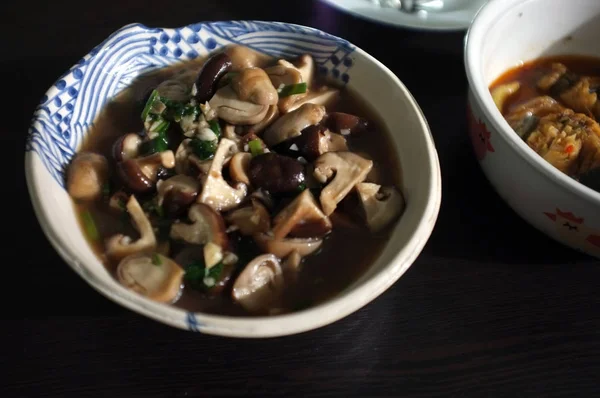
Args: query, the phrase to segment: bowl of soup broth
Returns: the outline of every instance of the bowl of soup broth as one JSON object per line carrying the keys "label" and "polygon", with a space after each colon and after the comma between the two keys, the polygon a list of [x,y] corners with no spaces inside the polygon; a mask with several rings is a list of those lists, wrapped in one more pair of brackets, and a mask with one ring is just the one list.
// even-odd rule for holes
{"label": "bowl of soup broth", "polygon": [[467,34],[465,49],[465,63],[469,84],[468,123],[474,151],[485,174],[500,196],[527,222],[559,242],[596,257],[600,257],[600,53],[597,41],[600,36],[600,2],[593,0],[579,0],[564,2],[559,0],[489,1],[475,18]]}
{"label": "bowl of soup broth", "polygon": [[298,333],[327,325],[361,308],[395,283],[414,261],[430,236],[440,207],[441,189],[438,157],[425,117],[402,82],[380,62],[345,40],[311,28],[275,22],[231,21],[196,24],[175,29],[150,28],[139,24],[128,25],[113,34],[70,69],[48,90],[35,112],[27,146],[26,171],[31,198],[43,230],[60,255],[90,285],[115,302],[159,322],[187,330],[233,337],[268,337]]}

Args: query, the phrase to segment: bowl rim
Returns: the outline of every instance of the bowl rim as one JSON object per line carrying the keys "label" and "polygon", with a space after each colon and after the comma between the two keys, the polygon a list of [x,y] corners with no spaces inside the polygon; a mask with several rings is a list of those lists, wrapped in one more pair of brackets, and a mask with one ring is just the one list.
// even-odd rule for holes
{"label": "bowl rim", "polygon": [[517,154],[543,175],[552,180],[563,188],[600,207],[600,193],[590,188],[561,172],[543,159],[532,149],[516,135],[495,105],[488,87],[484,80],[481,66],[483,58],[480,49],[491,26],[490,22],[504,18],[516,3],[520,5],[538,0],[489,0],[479,11],[475,16],[465,36],[464,43],[464,65],[469,87],[478,106],[492,124],[492,126]]}
{"label": "bowl rim", "polygon": [[[431,176],[427,189],[428,201],[421,211],[421,217],[404,246],[393,249],[392,259],[384,266],[380,272],[356,287],[325,302],[294,313],[270,316],[248,317],[237,317],[186,311],[168,304],[157,303],[123,288],[121,292],[115,285],[88,272],[78,257],[77,251],[62,239],[59,226],[50,222],[41,196],[40,174],[32,165],[34,157],[30,152],[25,155],[25,170],[27,186],[34,211],[42,230],[53,247],[68,265],[84,280],[98,292],[122,306],[156,321],[181,329],[233,338],[267,338],[292,335],[316,329],[333,323],[359,310],[384,292],[400,278],[418,257],[430,237],[438,217],[441,204],[441,173],[438,155],[426,117],[413,96],[396,75],[382,63],[360,48],[350,43],[359,54],[381,71],[389,76],[400,91],[406,96],[408,105],[416,115],[428,156],[425,166],[429,169]],[[218,22],[282,24],[305,29],[318,34],[323,34],[342,40],[346,40],[317,29],[292,23],[256,20],[229,20],[225,21],[203,21],[193,24],[198,25]],[[137,26],[147,30],[164,29],[169,30],[183,28],[152,28],[139,23],[132,23],[124,26],[112,33],[108,37],[128,27]]]}

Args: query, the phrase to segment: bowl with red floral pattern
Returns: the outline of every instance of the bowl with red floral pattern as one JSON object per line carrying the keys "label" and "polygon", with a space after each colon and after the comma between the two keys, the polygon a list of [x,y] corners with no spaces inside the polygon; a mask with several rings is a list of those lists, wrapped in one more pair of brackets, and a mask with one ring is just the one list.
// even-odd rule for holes
{"label": "bowl with red floral pattern", "polygon": [[[600,32],[600,3],[596,0],[576,0],[570,3],[559,0],[492,0],[480,10],[468,30],[465,42],[465,67],[469,84],[468,105],[468,128],[474,152],[484,173],[499,195],[521,217],[543,233],[574,249],[600,258],[600,124],[600,53],[596,42]],[[595,63],[595,68],[581,66],[587,64]],[[584,97],[588,102],[574,103]]]}

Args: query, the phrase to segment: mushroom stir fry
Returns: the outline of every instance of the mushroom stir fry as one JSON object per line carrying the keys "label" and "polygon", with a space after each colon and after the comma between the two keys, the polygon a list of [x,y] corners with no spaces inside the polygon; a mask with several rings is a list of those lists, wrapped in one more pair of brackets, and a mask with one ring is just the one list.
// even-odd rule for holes
{"label": "mushroom stir fry", "polygon": [[[491,93],[496,105],[515,132],[537,153],[545,160],[562,172],[578,180],[585,185],[600,192],[600,105],[598,94],[600,87],[600,77],[576,73],[565,64],[578,65],[577,60],[565,59],[524,66],[520,78],[511,78],[492,87]],[[594,68],[599,71],[600,60],[596,60]]]}
{"label": "mushroom stir fry", "polygon": [[[285,291],[297,281],[305,258],[315,256],[339,226],[336,217],[376,233],[395,223],[405,208],[403,196],[395,186],[378,184],[375,164],[366,154],[352,151],[352,137],[377,134],[369,121],[351,114],[332,111],[341,94],[340,89],[316,84],[314,61],[309,54],[293,60],[275,60],[241,46],[233,46],[213,55],[204,62],[192,81],[177,77],[163,81],[152,89],[141,109],[140,133],[132,132],[122,135],[114,143],[109,157],[88,150],[77,153],[67,172],[67,190],[76,203],[84,204],[81,221],[89,240],[100,247],[106,262],[113,267],[117,279],[125,287],[158,302],[176,303],[184,289],[192,289],[207,297],[226,296],[250,314],[271,314],[292,311],[282,300]],[[122,224],[117,230],[102,230],[93,212],[94,206],[105,206]]]}

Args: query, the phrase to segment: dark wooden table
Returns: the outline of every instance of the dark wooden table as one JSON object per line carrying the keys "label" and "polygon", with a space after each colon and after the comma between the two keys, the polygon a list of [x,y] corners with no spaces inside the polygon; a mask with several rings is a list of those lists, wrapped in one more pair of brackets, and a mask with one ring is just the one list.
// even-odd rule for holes
{"label": "dark wooden table", "polygon": [[[497,196],[478,167],[465,131],[466,82],[462,54],[464,33],[419,32],[383,26],[349,16],[317,1],[242,1],[68,0],[60,2],[10,2],[3,5],[0,18],[2,95],[3,115],[0,136],[13,168],[3,179],[15,183],[16,191],[4,188],[4,226],[10,237],[4,240],[3,289],[5,295],[0,333],[3,346],[0,397],[209,397],[242,395],[267,396],[437,396],[500,397],[599,396],[600,355],[599,262],[555,243],[518,218]],[[443,180],[443,202],[436,228],[421,256],[396,284],[371,304],[333,325],[295,336],[265,340],[227,339],[175,330],[123,309],[88,287],[57,255],[40,230],[29,201],[22,168],[25,133],[36,103],[58,76],[114,30],[132,21],[154,26],[173,27],[199,21],[226,19],[278,20],[309,25],[349,39],[390,67],[412,91],[429,121],[439,153]]]}

